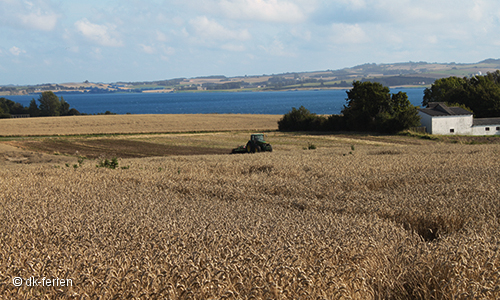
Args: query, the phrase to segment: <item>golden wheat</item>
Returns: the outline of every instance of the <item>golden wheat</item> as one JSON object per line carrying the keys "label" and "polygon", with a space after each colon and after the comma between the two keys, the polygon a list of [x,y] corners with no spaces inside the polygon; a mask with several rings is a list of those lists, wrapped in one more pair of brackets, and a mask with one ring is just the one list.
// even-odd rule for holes
{"label": "golden wheat", "polygon": [[0,136],[21,136],[66,135],[107,134],[150,133],[179,132],[213,131],[246,130],[277,130],[277,121],[282,117],[278,115],[257,115],[235,114],[164,114],[160,115],[103,115],[60,117],[52,117],[17,119],[0,119]]}
{"label": "golden wheat", "polygon": [[[120,165],[131,168],[113,170],[97,167],[90,160],[77,169],[47,164],[8,166],[0,170],[0,299],[127,299],[496,299],[500,297],[500,207],[498,188],[500,184],[499,145],[435,145],[394,146],[356,145],[356,151],[345,145],[311,151],[279,151],[250,155],[149,158],[120,160]],[[13,277],[29,278],[72,278],[72,287],[14,287]]]}

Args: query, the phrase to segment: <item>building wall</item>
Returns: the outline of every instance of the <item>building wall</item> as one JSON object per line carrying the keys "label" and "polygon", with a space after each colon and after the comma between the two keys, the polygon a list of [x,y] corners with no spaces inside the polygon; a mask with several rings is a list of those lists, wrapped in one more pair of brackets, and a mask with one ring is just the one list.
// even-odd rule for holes
{"label": "building wall", "polygon": [[426,132],[428,133],[432,133],[432,119],[430,115],[423,113],[420,110],[418,113],[421,119],[421,126],[425,126],[426,128]]}
{"label": "building wall", "polygon": [[[419,111],[419,115],[421,118],[421,125],[426,127],[426,132],[431,134],[450,135],[500,135],[500,124],[496,125],[480,125],[472,126],[473,122],[473,115],[447,116],[431,116]],[[449,131],[453,128],[453,132]]]}
{"label": "building wall", "polygon": [[473,115],[462,115],[460,116],[446,116],[432,117],[431,134],[451,135],[468,135],[472,134]]}
{"label": "building wall", "polygon": [[500,135],[500,124],[496,125],[483,125],[477,126],[479,125],[473,126],[472,127],[472,135]]}

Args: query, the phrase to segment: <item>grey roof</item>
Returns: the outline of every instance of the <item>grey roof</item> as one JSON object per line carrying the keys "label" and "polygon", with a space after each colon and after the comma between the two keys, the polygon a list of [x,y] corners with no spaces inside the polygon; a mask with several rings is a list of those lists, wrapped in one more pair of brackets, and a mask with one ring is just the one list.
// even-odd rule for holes
{"label": "grey roof", "polygon": [[431,116],[443,116],[464,115],[472,115],[472,113],[462,108],[458,107],[449,107],[442,102],[432,102],[428,104],[427,108],[420,108],[419,110],[422,112],[427,114]]}
{"label": "grey roof", "polygon": [[474,118],[473,121],[473,126],[477,126],[492,125],[499,125],[500,127],[500,118]]}

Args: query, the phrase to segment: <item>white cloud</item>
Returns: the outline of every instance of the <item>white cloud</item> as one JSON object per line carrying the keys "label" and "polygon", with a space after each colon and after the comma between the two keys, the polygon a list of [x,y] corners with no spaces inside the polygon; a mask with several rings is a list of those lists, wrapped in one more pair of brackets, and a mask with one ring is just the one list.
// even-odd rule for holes
{"label": "white cloud", "polygon": [[234,30],[228,29],[216,22],[217,21],[210,20],[206,17],[199,17],[190,21],[190,23],[199,38],[206,40],[216,40],[220,41],[229,40],[238,40],[242,41],[251,39],[251,35],[246,29],[242,30]]}
{"label": "white cloud", "polygon": [[102,25],[94,24],[85,18],[76,22],[75,25],[78,31],[84,36],[88,39],[102,46],[115,47],[123,46],[123,42],[119,39],[113,36],[117,34],[114,32],[115,26],[109,25]]}
{"label": "white cloud", "polygon": [[294,53],[288,50],[286,46],[280,40],[276,39],[274,39],[272,43],[268,46],[260,46],[260,48],[269,54],[274,55],[272,56],[289,57],[294,57],[298,56]]}
{"label": "white cloud", "polygon": [[53,30],[56,26],[58,20],[58,16],[53,13],[44,13],[39,10],[35,12],[24,15],[18,15],[21,21],[26,27],[44,31],[49,31]]}
{"label": "white cloud", "polygon": [[367,4],[366,4],[365,0],[341,0],[340,2],[344,4],[344,5],[348,5],[351,8],[357,10],[361,9],[366,8]]}
{"label": "white cloud", "polygon": [[358,24],[332,24],[332,31],[333,33],[332,38],[335,43],[354,44],[358,44],[368,42],[369,38],[362,26]]}
{"label": "white cloud", "polygon": [[140,46],[143,52],[147,53],[148,54],[152,54],[156,53],[156,48],[153,46],[146,45],[142,44],[140,44]]}
{"label": "white cloud", "polygon": [[44,0],[22,1],[0,0],[1,5],[0,14],[0,25],[3,24],[14,28],[31,29],[43,31],[50,31],[55,28],[60,17],[57,13],[54,12],[49,2]]}
{"label": "white cloud", "polygon": [[174,48],[172,48],[174,47],[164,46],[161,48],[165,56],[166,55],[174,55],[176,52]]}
{"label": "white cloud", "polygon": [[103,59],[102,50],[99,48],[93,48],[91,52],[90,51],[90,55],[96,59],[101,60],[99,59]]}
{"label": "white cloud", "polygon": [[26,53],[26,51],[19,48],[15,46],[13,46],[13,47],[9,49],[10,53],[15,56],[18,56],[22,54]]}
{"label": "white cloud", "polygon": [[225,44],[221,46],[221,49],[228,50],[226,51],[238,52],[242,52],[246,50],[245,46],[241,45],[229,44]]}
{"label": "white cloud", "polygon": [[257,20],[269,22],[299,23],[304,21],[306,17],[304,13],[304,9],[295,4],[290,1],[280,0],[220,0],[219,5],[222,10],[227,17],[234,19]]}
{"label": "white cloud", "polygon": [[439,41],[438,37],[434,35],[430,35],[425,38],[427,42],[427,43],[432,44],[437,44]]}
{"label": "white cloud", "polygon": [[305,41],[310,41],[312,37],[312,35],[311,31],[305,30],[300,30],[293,28],[295,29],[290,30],[290,34],[294,37]]}
{"label": "white cloud", "polygon": [[158,30],[156,32],[156,37],[157,41],[162,42],[166,42],[168,41],[168,37],[162,32]]}
{"label": "white cloud", "polygon": [[160,54],[161,57],[174,55],[175,53],[175,49],[171,47],[163,45],[150,45],[140,44],[139,46],[142,51],[143,52],[147,54],[153,55],[156,54]]}

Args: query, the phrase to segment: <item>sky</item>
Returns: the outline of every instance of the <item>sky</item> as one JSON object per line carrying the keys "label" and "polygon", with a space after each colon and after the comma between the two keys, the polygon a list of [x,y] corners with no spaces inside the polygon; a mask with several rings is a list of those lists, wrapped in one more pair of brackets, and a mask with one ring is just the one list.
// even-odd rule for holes
{"label": "sky", "polygon": [[496,0],[139,0],[0,0],[0,85],[16,85],[77,82],[88,80],[92,82],[146,81],[214,75],[245,76],[323,70],[335,70],[366,63],[389,63],[413,61],[471,63],[500,56],[500,1]]}

